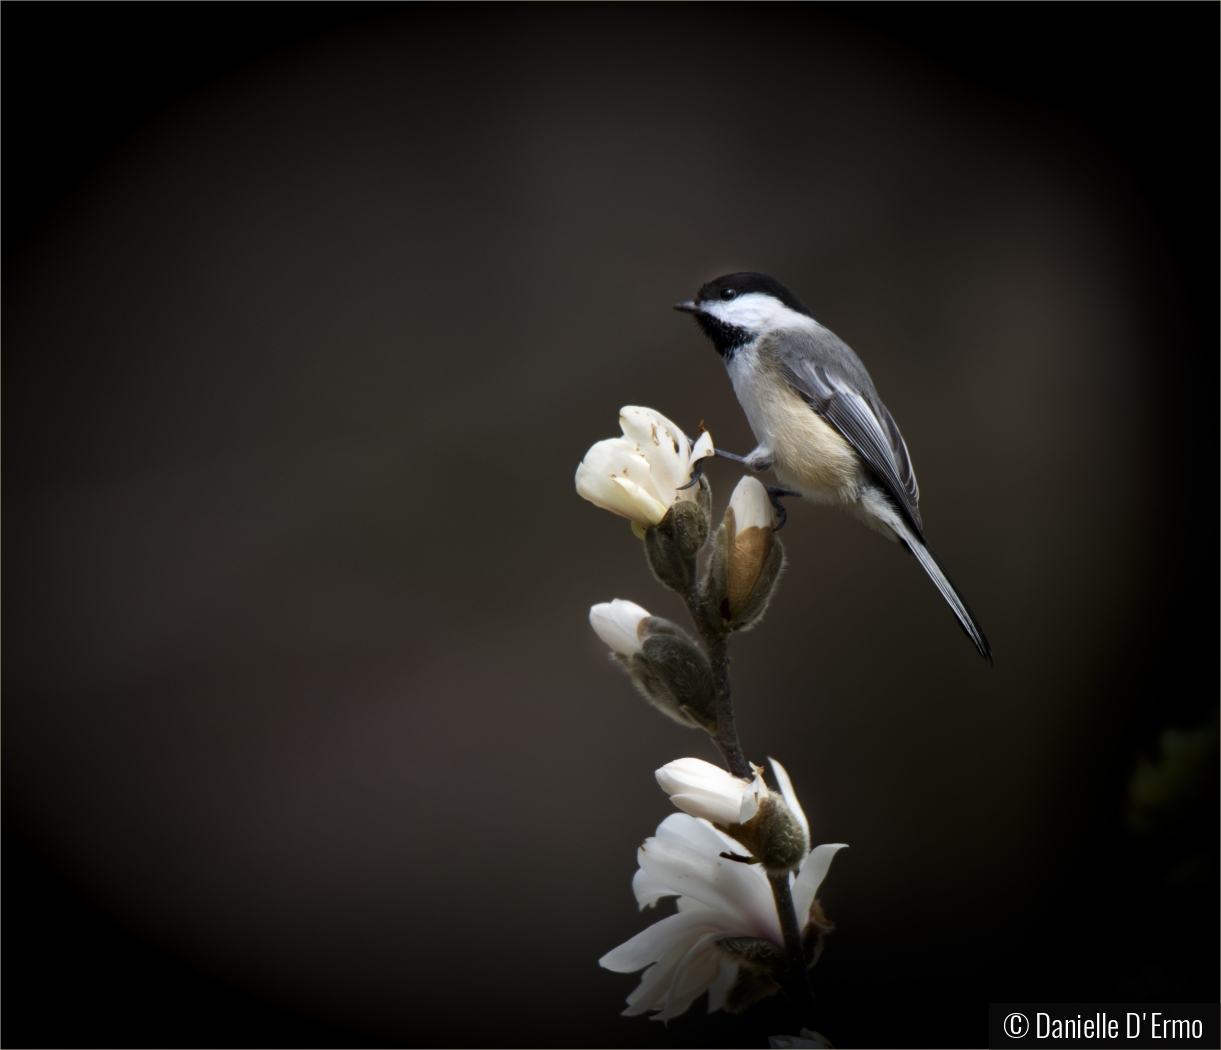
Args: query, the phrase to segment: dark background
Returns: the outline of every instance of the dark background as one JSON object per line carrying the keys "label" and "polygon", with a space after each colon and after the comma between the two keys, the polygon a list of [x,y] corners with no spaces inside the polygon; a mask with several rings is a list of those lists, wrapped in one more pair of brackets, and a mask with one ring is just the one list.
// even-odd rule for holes
{"label": "dark background", "polygon": [[[792,566],[764,627],[737,642],[735,676],[745,750],[785,761],[821,841],[848,841],[821,893],[838,927],[815,974],[824,1031],[839,1045],[980,1045],[989,1001],[1215,1001],[1217,986],[1216,636],[1217,140],[1216,6],[511,8],[249,5],[78,6],[4,5],[4,1040],[7,1045],[754,1045],[795,1026],[782,1000],[730,1020],[695,1008],[669,1027],[616,1015],[635,979],[598,970],[596,958],[644,926],[628,892],[636,845],[670,809],[650,771],[708,744],[655,718],[607,663],[584,618],[591,602],[626,596],[677,619],[624,523],[576,498],[571,471],[625,403],[648,404],[744,453],[751,438],[713,351],[669,304],[732,268],[772,271],[861,353],[913,450],[930,538],[987,626],[997,667],[983,667],[914,563],[842,514],[795,506],[785,535]],[[1130,779],[1169,728],[1204,739],[1203,773],[1150,820],[1133,818]],[[722,502],[737,475],[722,463],[709,472]]]}

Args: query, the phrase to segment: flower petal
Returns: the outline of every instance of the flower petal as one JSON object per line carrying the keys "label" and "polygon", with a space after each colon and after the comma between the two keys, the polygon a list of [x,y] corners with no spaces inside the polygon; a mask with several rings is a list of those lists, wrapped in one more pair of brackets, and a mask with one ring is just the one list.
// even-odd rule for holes
{"label": "flower petal", "polygon": [[677,489],[689,480],[690,468],[690,446],[685,434],[677,425],[654,410],[637,406],[625,406],[620,412],[620,422],[625,438],[634,443],[637,452],[648,461],[658,498],[668,507],[674,500]]}
{"label": "flower petal", "polygon": [[748,475],[742,477],[736,486],[731,496],[729,507],[733,510],[736,529],[739,534],[750,528],[772,528],[775,520],[775,513],[765,486],[755,478]]}
{"label": "flower petal", "polygon": [[710,986],[708,992],[708,1012],[712,1013],[724,1007],[728,994],[737,978],[740,965],[727,959],[722,958],[719,969],[719,973]]}
{"label": "flower petal", "polygon": [[650,463],[637,452],[634,444],[623,438],[612,438],[598,442],[589,449],[577,470],[575,479],[578,494],[599,506],[645,524],[656,524],[667,511],[673,496],[662,503],[652,479]]}
{"label": "flower petal", "polygon": [[635,603],[615,598],[611,603],[600,603],[591,607],[589,616],[591,625],[600,638],[614,651],[629,657],[640,651],[643,646],[638,633],[640,623],[650,617],[650,613]]}
{"label": "flower petal", "polygon": [[654,772],[659,784],[668,794],[701,794],[720,801],[734,809],[735,815],[729,822],[736,820],[736,812],[741,803],[741,795],[751,786],[748,781],[733,776],[723,769],[705,761],[693,758],[683,758],[666,764]]}
{"label": "flower petal", "polygon": [[[632,886],[641,909],[654,906],[661,897],[682,895],[696,888],[693,883],[676,878],[670,865],[677,854],[680,859],[684,850],[703,858],[718,857],[721,852],[740,850],[740,845],[707,822],[683,813],[675,813],[666,818],[655,832],[638,851],[639,868],[634,876]],[[706,903],[691,897],[680,897],[679,908],[716,907],[715,903]],[[701,890],[701,896],[717,898]]]}
{"label": "flower petal", "polygon": [[690,459],[692,463],[703,458],[715,455],[715,449],[711,433],[705,430],[696,440],[690,454]]}
{"label": "flower petal", "polygon": [[[719,868],[726,863],[719,853],[741,850],[740,844],[718,832],[708,823],[684,814],[675,814],[666,821],[683,820],[707,833],[701,842],[693,842],[687,837],[659,835],[648,839],[638,851],[639,868],[633,879],[633,890],[642,909],[665,896],[681,896],[724,913],[734,922],[745,921],[745,914],[737,898],[751,893],[750,886],[739,887],[741,876],[733,871],[723,873]],[[755,906],[766,903],[761,885],[756,891]]]}
{"label": "flower petal", "polygon": [[650,967],[642,974],[640,983],[627,998],[628,1007],[622,1013],[626,1016],[635,1016],[653,1010],[660,1010],[664,1004],[665,995],[669,987],[676,969],[697,937],[671,944],[656,964]]}
{"label": "flower petal", "polygon": [[716,911],[711,906],[690,897],[681,896],[676,899],[676,906],[679,911],[691,911],[703,909]]}
{"label": "flower petal", "polygon": [[[652,495],[643,487],[628,479],[616,477],[610,480],[622,491],[618,495],[620,504],[630,508],[627,513],[616,511],[643,525],[656,525],[665,517],[668,507]],[[610,506],[605,509],[616,509]]]}
{"label": "flower petal", "polygon": [[661,919],[603,956],[598,962],[602,967],[617,972],[634,972],[658,961],[676,943],[684,943],[684,953],[691,944],[710,930],[709,911],[683,912]]}
{"label": "flower petal", "polygon": [[[688,897],[708,905],[719,914],[715,920],[727,932],[734,930],[778,941],[781,935],[774,902],[766,875],[759,865],[749,865],[720,857],[720,852],[740,852],[740,845],[707,823],[682,814],[674,814],[659,827],[657,836],[650,838],[638,852],[640,869],[633,881],[633,888],[641,905],[646,906],[667,895]],[[678,834],[662,832],[682,821],[689,822],[687,827],[678,826]],[[691,840],[697,835],[701,837],[697,844]]]}
{"label": "flower petal", "polygon": [[658,827],[653,838],[670,843],[682,844],[693,850],[716,853],[725,848],[725,843],[732,844],[733,840],[707,822],[684,814],[675,813],[666,817]]}
{"label": "flower petal", "polygon": [[704,794],[676,794],[671,796],[671,802],[684,812],[717,824],[728,825],[737,823],[742,803],[732,800],[727,800]]}
{"label": "flower petal", "polygon": [[742,792],[738,814],[736,818],[737,823],[742,824],[753,818],[758,811],[761,800],[766,798],[768,794],[767,788],[760,776],[757,775],[748,789]]}
{"label": "flower petal", "polygon": [[691,757],[685,757],[667,763],[656,772],[660,783],[663,774],[674,776],[682,776],[686,778],[685,783],[694,783],[698,780],[714,784],[729,781],[742,785],[744,781],[734,777],[721,767],[703,760]]}
{"label": "flower petal", "polygon": [[[667,508],[631,479],[592,472],[584,463],[577,468],[576,487],[579,495],[597,506],[644,525],[657,524],[665,515]],[[643,464],[639,473],[645,473]]]}
{"label": "flower petal", "polygon": [[767,797],[767,787],[757,775],[753,783],[733,776],[719,767],[696,758],[684,758],[668,763],[655,772],[659,784],[671,797],[671,801],[684,811],[713,822],[725,825],[744,822],[754,816],[762,799]]}
{"label": "flower petal", "polygon": [[806,816],[798,800],[786,770],[776,759],[768,757],[783,796],[789,808],[797,818],[806,834],[807,844],[810,840],[810,827]]}
{"label": "flower petal", "polygon": [[637,1016],[656,1008],[659,1001],[660,989],[668,986],[675,966],[682,957],[674,952],[674,958],[659,962],[645,970],[638,985],[626,998],[627,1008],[621,1012],[621,1016]]}
{"label": "flower petal", "polygon": [[649,967],[641,976],[641,981],[626,999],[628,1007],[622,1011],[622,1016],[636,1016],[660,1008],[664,999],[664,992],[668,987],[674,971],[685,952],[675,948],[670,956]]}
{"label": "flower petal", "polygon": [[592,445],[583,458],[581,465],[598,474],[630,476],[632,465],[647,475],[648,469],[647,461],[637,452],[634,443],[620,437],[601,440]]}
{"label": "flower petal", "polygon": [[665,997],[665,1004],[661,1012],[652,1019],[666,1021],[685,1012],[697,996],[703,993],[711,984],[718,974],[721,955],[716,946],[716,941],[725,934],[719,931],[706,934],[693,944],[676,968]]}
{"label": "flower petal", "polygon": [[[645,970],[638,985],[627,998],[628,1007],[622,1012],[626,1016],[635,1016],[653,1010],[661,1010],[665,1007],[675,978],[693,946],[701,940],[705,933],[694,927],[662,946],[662,950],[657,962]],[[712,937],[714,941],[724,934],[713,932]]]}
{"label": "flower petal", "polygon": [[834,856],[840,849],[846,848],[846,844],[836,843],[819,845],[812,850],[805,860],[792,885],[792,893],[795,911],[799,922],[803,927],[818,890],[828,871]]}

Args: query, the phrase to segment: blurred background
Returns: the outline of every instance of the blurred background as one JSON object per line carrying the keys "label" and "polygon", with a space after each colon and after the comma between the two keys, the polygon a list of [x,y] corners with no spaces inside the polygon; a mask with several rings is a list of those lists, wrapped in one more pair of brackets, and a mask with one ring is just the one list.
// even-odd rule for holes
{"label": "blurred background", "polygon": [[[664,721],[640,700],[586,623],[590,604],[623,596],[679,620],[681,607],[653,581],[627,523],[578,499],[571,476],[589,444],[616,433],[619,406],[643,403],[743,454],[754,445],[719,359],[692,323],[669,307],[721,272],[758,268],[784,281],[863,357],[913,451],[928,536],[988,629],[997,666],[984,666],[915,562],[843,514],[794,504],[784,536],[791,564],[765,625],[736,642],[734,676],[745,751],[787,764],[820,841],[846,841],[820,896],[838,926],[814,975],[825,1033],[839,1046],[981,1045],[989,1001],[1211,1001],[1217,998],[1217,7],[1091,8],[1071,27],[1059,8],[554,7],[532,8],[193,5],[76,7],[7,4],[4,12],[4,798],[5,1038],[8,1045],[759,1046],[796,1023],[781,999],[732,1020],[696,1007],[670,1027],[617,1015],[636,978],[599,970],[596,959],[658,916],[638,914],[629,888],[638,844],[671,809],[651,772],[670,758],[716,756],[705,738]],[[708,471],[722,507],[739,473],[722,461]]]}

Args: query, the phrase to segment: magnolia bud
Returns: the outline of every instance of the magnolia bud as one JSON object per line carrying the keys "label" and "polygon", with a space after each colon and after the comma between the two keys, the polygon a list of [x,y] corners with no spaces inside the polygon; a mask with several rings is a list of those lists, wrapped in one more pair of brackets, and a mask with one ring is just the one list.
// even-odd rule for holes
{"label": "magnolia bud", "polygon": [[641,651],[643,642],[639,632],[641,624],[650,617],[648,611],[630,601],[616,599],[611,602],[594,605],[590,610],[591,625],[600,638],[615,652],[625,657],[630,657]]}
{"label": "magnolia bud", "polygon": [[750,476],[742,478],[735,489],[721,526],[718,530],[703,587],[704,600],[710,615],[721,622],[727,630],[747,630],[759,622],[768,605],[784,563],[783,547],[773,532],[774,512],[765,486]]}
{"label": "magnolia bud", "polygon": [[[650,565],[656,577],[663,585],[680,592],[686,590],[696,577],[696,556],[707,541],[709,533],[709,516],[704,507],[704,499],[676,502],[659,523],[648,528],[645,535],[645,546]],[[699,489],[701,495],[706,489],[707,482],[702,479]]]}
{"label": "magnolia bud", "polygon": [[702,818],[721,826],[737,826],[753,819],[770,792],[758,774],[752,781],[736,777],[720,767],[697,758],[683,758],[666,764],[654,773],[658,782],[676,806],[691,815]]}
{"label": "magnolia bud", "polygon": [[701,728],[714,735],[717,728],[716,696],[711,666],[705,654],[673,624],[661,618],[654,617],[644,623],[645,636],[641,652],[630,660],[629,671],[643,694],[660,710],[681,724]]}
{"label": "magnolia bud", "polygon": [[725,520],[730,532],[728,547],[728,599],[731,613],[736,613],[743,608],[750,597],[774,545],[774,513],[765,487],[753,477],[744,476],[733,491]]}
{"label": "magnolia bud", "polygon": [[[769,792],[758,767],[753,781],[735,777],[720,767],[696,758],[683,758],[669,763],[656,771],[656,778],[676,806],[691,815],[706,819],[746,846],[753,861],[758,861],[769,875],[798,870],[807,853],[807,836],[803,822],[790,808],[782,796]],[[782,778],[782,790],[788,778]]]}
{"label": "magnolia bud", "polygon": [[662,618],[651,616],[646,610],[632,602],[618,599],[593,606],[590,611],[591,625],[625,668],[647,700],[665,714],[681,724],[715,734],[717,725],[715,689],[710,665],[706,656],[676,625]]}

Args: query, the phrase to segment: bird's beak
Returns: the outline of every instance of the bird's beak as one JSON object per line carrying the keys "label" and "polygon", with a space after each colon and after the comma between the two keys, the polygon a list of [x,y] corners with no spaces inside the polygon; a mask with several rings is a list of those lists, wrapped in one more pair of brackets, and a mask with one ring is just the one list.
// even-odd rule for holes
{"label": "bird's beak", "polygon": [[695,302],[691,301],[685,301],[674,305],[673,309],[682,312],[695,314],[700,312],[699,308]]}

